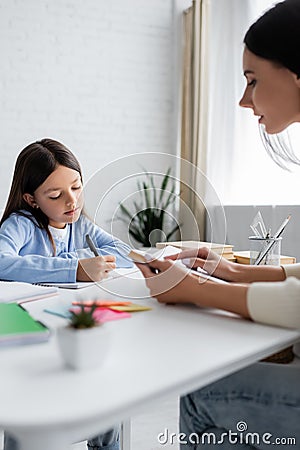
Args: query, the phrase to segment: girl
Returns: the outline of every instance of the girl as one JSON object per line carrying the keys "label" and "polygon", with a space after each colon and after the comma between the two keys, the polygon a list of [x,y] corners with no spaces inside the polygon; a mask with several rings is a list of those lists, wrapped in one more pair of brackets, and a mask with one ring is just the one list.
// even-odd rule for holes
{"label": "girl", "polygon": [[[10,193],[0,224],[0,273],[1,279],[34,283],[39,282],[55,282],[98,281],[107,276],[109,271],[117,266],[130,268],[131,262],[126,257],[130,248],[104,231],[89,220],[83,213],[82,177],[80,165],[74,155],[62,144],[51,139],[42,139],[41,141],[30,144],[19,154],[15,167]],[[90,235],[101,256],[92,258],[86,242],[86,234]]]}
{"label": "girl", "polygon": [[[212,433],[219,438],[229,430],[235,431],[238,420],[246,421],[249,432],[258,433],[260,437],[267,433],[267,442],[233,444],[227,441],[220,445],[224,449],[240,448],[263,449],[275,442],[276,437],[290,437],[296,439],[296,447],[300,447],[300,367],[296,362],[288,366],[259,363],[182,398],[180,416],[181,431],[187,435],[195,432],[200,436],[204,433]],[[190,259],[190,265],[203,267],[211,273],[233,283],[225,285],[208,282],[199,284],[199,279],[191,275],[185,276],[181,269],[170,261],[155,261],[149,265],[161,273],[156,276],[146,265],[140,265],[152,294],[161,302],[174,303],[183,301],[206,307],[215,307],[236,313],[258,322],[293,328],[300,328],[300,264],[282,267],[245,266],[226,261],[206,249],[201,249],[197,252],[183,252],[176,257]],[[293,123],[300,122],[300,0],[287,0],[278,4],[267,12],[252,25],[246,34],[244,41],[243,69],[247,84],[240,106],[251,109],[263,128],[263,136],[276,162],[285,164],[287,160],[299,164],[292,151],[283,146],[276,148],[268,135],[280,132]],[[210,448],[213,444],[190,445],[182,445],[182,449]]]}
{"label": "girl", "polygon": [[[18,156],[8,199],[0,224],[0,275],[1,279],[34,283],[39,282],[53,282],[98,281],[108,276],[108,272],[116,267],[132,267],[131,261],[124,256],[128,254],[130,247],[107,233],[90,221],[83,213],[82,175],[79,163],[73,154],[62,144],[51,139],[43,139],[27,146]],[[94,449],[119,450],[119,433],[117,427],[88,441],[88,447]],[[13,438],[5,434],[4,450],[18,450],[19,446]],[[101,256],[92,257],[85,238],[86,234],[89,234]]]}

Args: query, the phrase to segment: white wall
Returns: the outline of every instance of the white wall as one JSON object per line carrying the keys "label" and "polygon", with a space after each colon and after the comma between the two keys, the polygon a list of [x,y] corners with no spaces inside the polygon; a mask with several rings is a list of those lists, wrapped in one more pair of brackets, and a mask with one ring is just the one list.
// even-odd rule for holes
{"label": "white wall", "polygon": [[81,162],[86,180],[98,169],[115,159],[131,153],[149,151],[174,153],[176,136],[176,110],[174,54],[174,6],[172,0],[4,0],[0,0],[0,52],[1,58],[0,81],[0,126],[1,134],[0,155],[1,167],[0,190],[0,206],[5,203],[16,155],[29,143],[44,137],[52,137],[65,143],[78,157]]}

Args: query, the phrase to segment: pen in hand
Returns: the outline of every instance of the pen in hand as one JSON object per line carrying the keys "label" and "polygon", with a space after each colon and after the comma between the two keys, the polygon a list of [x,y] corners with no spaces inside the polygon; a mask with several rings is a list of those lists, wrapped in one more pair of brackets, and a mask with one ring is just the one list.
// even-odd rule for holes
{"label": "pen in hand", "polygon": [[86,241],[90,249],[91,250],[95,257],[100,256],[90,236],[88,235],[90,234],[86,234]]}

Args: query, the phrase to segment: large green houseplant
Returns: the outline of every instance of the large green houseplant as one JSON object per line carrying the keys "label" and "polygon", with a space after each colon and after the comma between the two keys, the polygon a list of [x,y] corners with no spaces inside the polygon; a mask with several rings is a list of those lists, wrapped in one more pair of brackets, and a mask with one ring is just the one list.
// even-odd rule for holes
{"label": "large green houseplant", "polygon": [[128,225],[129,234],[139,243],[146,247],[154,246],[157,241],[168,241],[179,229],[179,225],[171,214],[171,208],[180,194],[176,191],[176,185],[174,179],[170,176],[171,170],[169,167],[160,184],[157,183],[153,175],[145,171],[145,181],[137,181],[137,195],[138,199],[133,201],[134,210],[132,212],[132,207],[125,206],[125,201],[120,203],[120,209],[123,216],[119,218]]}

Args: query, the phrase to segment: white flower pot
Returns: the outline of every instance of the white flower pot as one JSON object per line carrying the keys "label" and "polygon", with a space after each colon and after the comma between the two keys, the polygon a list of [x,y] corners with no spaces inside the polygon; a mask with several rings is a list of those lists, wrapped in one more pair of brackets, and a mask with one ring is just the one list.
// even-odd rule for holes
{"label": "white flower pot", "polygon": [[95,327],[83,329],[76,329],[69,327],[62,327],[57,329],[57,340],[60,351],[67,367],[77,370],[86,370],[100,367],[104,362],[109,349],[110,340],[108,330],[104,324]]}

